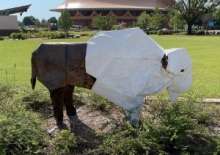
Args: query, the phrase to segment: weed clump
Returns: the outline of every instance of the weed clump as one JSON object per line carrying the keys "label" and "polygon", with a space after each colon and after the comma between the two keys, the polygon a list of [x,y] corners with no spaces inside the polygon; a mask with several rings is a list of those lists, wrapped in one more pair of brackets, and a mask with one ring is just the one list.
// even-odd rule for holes
{"label": "weed clump", "polygon": [[94,93],[88,90],[80,88],[78,88],[77,87],[75,95],[76,93],[75,99],[81,104],[76,104],[80,106],[84,104],[85,105],[87,105],[94,110],[98,110],[105,113],[108,113],[113,106],[113,103],[112,103],[105,98],[102,97],[97,95]]}
{"label": "weed clump", "polygon": [[43,129],[41,127],[41,121],[37,115],[31,112],[29,112],[18,98],[16,98],[16,90],[15,92],[12,88],[5,86],[1,86],[0,89],[0,153],[1,155],[20,154],[43,154],[45,150],[44,150],[47,144],[47,136]]}
{"label": "weed clump", "polygon": [[67,130],[63,130],[59,132],[51,141],[51,142],[53,149],[53,154],[64,154],[73,153],[75,148],[76,148],[77,144],[76,142],[76,138],[74,134]]}
{"label": "weed clump", "polygon": [[25,106],[27,110],[39,113],[43,116],[47,118],[51,116],[53,116],[52,109],[51,101],[50,100],[48,96],[49,96],[49,94],[42,90],[35,90],[37,91],[25,92],[25,97],[22,97],[22,102]]}
{"label": "weed clump", "polygon": [[138,155],[153,154],[167,154],[171,155],[182,154],[195,154],[208,155],[217,154],[219,151],[219,143],[220,137],[214,134],[210,127],[211,125],[215,123],[215,119],[213,119],[213,111],[208,111],[202,103],[196,103],[193,101],[186,100],[188,101],[181,101],[175,104],[173,104],[166,102],[156,102],[150,103],[147,107],[149,114],[147,114],[139,128],[134,128],[129,125],[125,125],[123,128],[116,131],[110,135],[108,135],[104,138],[104,142],[100,145],[98,149],[92,151],[94,154],[121,155],[133,155],[140,154]]}

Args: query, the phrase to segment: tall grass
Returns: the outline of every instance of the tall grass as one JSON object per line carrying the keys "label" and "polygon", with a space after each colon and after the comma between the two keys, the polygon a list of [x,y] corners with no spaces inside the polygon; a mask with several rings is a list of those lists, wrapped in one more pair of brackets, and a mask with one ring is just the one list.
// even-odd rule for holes
{"label": "tall grass", "polygon": [[207,106],[201,103],[197,103],[197,99],[190,98],[189,100],[180,101],[175,104],[172,104],[164,100],[153,101],[147,105],[145,111],[144,110],[145,115],[139,128],[134,128],[128,124],[123,127],[123,128],[116,130],[113,134],[105,136],[103,144],[96,150],[91,151],[91,154],[122,155],[144,155],[148,154],[152,155],[159,154],[167,154],[171,155],[188,154],[211,155],[220,153],[219,146],[220,138],[214,131],[211,127],[216,123],[219,116],[218,111],[213,108],[206,108],[210,106]]}
{"label": "tall grass", "polygon": [[6,86],[0,86],[0,154],[2,155],[15,154],[42,154],[46,145],[46,138],[47,136],[44,131],[41,127],[41,121],[37,115],[26,110],[24,106],[20,100],[15,98],[17,92],[11,88],[10,88]]}

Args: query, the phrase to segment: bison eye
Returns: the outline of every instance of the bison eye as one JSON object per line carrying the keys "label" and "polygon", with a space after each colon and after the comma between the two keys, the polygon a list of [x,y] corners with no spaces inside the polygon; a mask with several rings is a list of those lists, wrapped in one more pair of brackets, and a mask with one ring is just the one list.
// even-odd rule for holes
{"label": "bison eye", "polygon": [[181,68],[181,72],[184,72],[186,70],[182,69]]}

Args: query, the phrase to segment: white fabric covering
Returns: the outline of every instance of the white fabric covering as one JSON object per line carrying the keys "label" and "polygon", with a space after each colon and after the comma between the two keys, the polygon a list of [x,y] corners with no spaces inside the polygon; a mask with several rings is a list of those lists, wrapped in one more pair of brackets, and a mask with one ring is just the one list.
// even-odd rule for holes
{"label": "white fabric covering", "polygon": [[[95,77],[97,80],[92,89],[96,93],[107,98],[118,105],[128,110],[134,109],[142,105],[145,96],[159,92],[165,88],[169,88],[171,98],[176,98],[181,92],[186,90],[191,84],[191,63],[190,59],[184,49],[172,49],[168,51],[169,60],[168,71],[162,68],[161,60],[165,53],[163,48],[162,48],[139,28],[133,28],[131,29],[113,31],[105,31],[97,33],[95,36],[88,41],[86,60],[86,69],[87,73]],[[182,68],[188,71],[186,76],[185,72],[181,73],[179,72]],[[176,94],[172,96],[173,92]],[[175,84],[171,83],[175,81]],[[185,88],[185,83],[187,84]]]}

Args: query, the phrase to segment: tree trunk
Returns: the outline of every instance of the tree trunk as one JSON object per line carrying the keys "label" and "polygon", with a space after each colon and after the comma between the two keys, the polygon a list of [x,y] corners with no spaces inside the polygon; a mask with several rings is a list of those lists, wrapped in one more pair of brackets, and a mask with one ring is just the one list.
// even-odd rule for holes
{"label": "tree trunk", "polygon": [[68,38],[69,34],[69,32],[67,31],[65,31],[65,38]]}
{"label": "tree trunk", "polygon": [[188,25],[187,34],[190,35],[192,34],[192,24],[190,23],[186,24]]}

